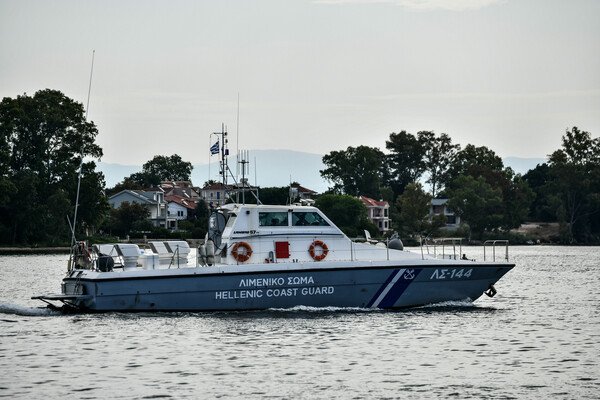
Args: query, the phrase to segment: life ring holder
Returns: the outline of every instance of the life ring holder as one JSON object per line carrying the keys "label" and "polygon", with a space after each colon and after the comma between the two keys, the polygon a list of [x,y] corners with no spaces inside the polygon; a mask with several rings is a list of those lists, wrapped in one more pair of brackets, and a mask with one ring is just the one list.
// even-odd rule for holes
{"label": "life ring holder", "polygon": [[[252,249],[250,245],[248,243],[244,242],[237,242],[233,247],[231,253],[234,258],[239,262],[244,262],[248,260],[251,256],[252,254]],[[245,249],[245,251],[240,252],[238,251],[241,247]]]}
{"label": "life ring holder", "polygon": [[[311,257],[312,257],[314,261],[319,261],[324,260],[328,253],[328,248],[326,244],[322,241],[318,240],[315,240],[310,246],[308,250]],[[320,247],[322,251],[320,255],[315,254],[315,249],[316,247]]]}

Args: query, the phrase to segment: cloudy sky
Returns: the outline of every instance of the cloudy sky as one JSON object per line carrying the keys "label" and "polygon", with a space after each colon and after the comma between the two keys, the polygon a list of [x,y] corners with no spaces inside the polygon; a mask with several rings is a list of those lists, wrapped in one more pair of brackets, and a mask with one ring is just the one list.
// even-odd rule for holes
{"label": "cloudy sky", "polygon": [[[140,165],[157,154],[177,154],[194,163],[207,163],[209,136],[225,123],[231,135],[231,149],[287,149],[322,154],[360,144],[383,148],[390,132],[430,130],[448,133],[456,143],[488,146],[504,157],[543,157],[560,147],[560,138],[568,127],[576,126],[600,137],[600,0],[368,0],[70,1],[0,0],[0,97],[12,97],[46,88],[57,89],[82,103],[86,101],[93,49],[95,58],[89,117],[100,127],[98,142],[104,150],[103,162]],[[236,138],[239,94],[239,144]]]}

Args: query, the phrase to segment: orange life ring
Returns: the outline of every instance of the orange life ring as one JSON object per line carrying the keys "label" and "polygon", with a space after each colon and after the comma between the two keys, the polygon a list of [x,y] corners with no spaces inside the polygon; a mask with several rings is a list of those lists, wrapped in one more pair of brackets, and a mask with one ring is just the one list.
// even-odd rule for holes
{"label": "orange life ring", "polygon": [[[251,247],[248,243],[244,242],[237,242],[233,247],[232,252],[231,252],[233,257],[239,262],[244,262],[248,260],[251,256],[252,255],[252,251]],[[237,251],[241,249],[245,249],[241,251]]]}
{"label": "orange life ring", "polygon": [[[308,250],[311,257],[316,261],[320,261],[324,259],[327,256],[328,252],[328,247],[323,241],[317,240],[310,245],[309,250]],[[321,254],[316,256],[315,252],[315,248],[317,247],[321,247]]]}

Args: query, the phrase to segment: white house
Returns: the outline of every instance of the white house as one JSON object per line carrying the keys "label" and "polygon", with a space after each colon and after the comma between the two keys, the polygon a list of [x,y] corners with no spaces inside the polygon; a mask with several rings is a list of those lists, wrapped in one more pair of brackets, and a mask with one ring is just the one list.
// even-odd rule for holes
{"label": "white house", "polygon": [[453,230],[458,228],[460,224],[460,217],[453,212],[448,209],[447,206],[448,199],[432,199],[432,206],[430,212],[431,215],[439,215],[443,212],[447,219],[445,229]]}
{"label": "white house", "polygon": [[126,190],[120,192],[109,197],[109,204],[114,208],[119,208],[123,202],[136,203],[146,206],[150,213],[149,219],[155,227],[167,227],[169,224],[169,218],[167,214],[167,204],[164,198],[164,193],[160,191]]}
{"label": "white house", "polygon": [[191,212],[196,208],[197,204],[188,198],[181,196],[174,195],[172,196],[166,196],[165,201],[167,202],[168,208],[169,225],[168,228],[178,230],[178,221],[186,220]]}

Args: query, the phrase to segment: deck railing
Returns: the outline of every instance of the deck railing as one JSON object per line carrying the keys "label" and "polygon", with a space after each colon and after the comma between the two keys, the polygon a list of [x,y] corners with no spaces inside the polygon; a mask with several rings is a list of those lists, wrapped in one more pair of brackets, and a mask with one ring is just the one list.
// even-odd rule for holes
{"label": "deck railing", "polygon": [[[462,255],[462,238],[438,238],[421,241],[421,252],[423,259],[425,255],[423,251],[426,251],[428,255],[432,255],[435,258],[458,260]],[[430,252],[430,248],[432,248],[432,253]]]}
{"label": "deck railing", "polygon": [[509,260],[508,249],[509,241],[507,240],[488,240],[484,242],[484,261],[487,261],[486,247],[492,247],[492,261],[495,262],[496,260],[496,247],[500,247],[504,246],[505,251],[504,260],[504,261],[508,262]]}

